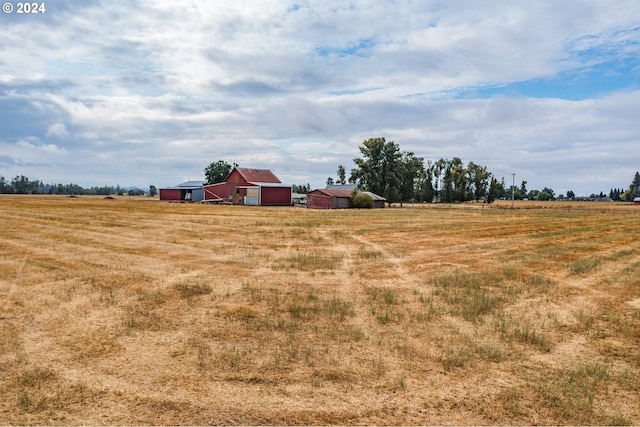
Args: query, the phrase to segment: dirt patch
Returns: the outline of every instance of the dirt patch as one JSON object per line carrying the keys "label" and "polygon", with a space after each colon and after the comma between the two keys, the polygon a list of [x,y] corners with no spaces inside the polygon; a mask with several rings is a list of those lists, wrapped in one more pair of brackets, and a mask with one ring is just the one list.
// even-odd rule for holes
{"label": "dirt patch", "polygon": [[640,298],[632,300],[626,302],[627,304],[636,309],[640,309]]}

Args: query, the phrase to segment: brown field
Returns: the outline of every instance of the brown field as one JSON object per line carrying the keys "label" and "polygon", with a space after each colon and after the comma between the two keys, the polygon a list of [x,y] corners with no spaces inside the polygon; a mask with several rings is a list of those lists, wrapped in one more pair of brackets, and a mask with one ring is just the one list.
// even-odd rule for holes
{"label": "brown field", "polygon": [[298,208],[264,208],[166,203],[140,198],[1,196],[0,205],[0,424],[93,425],[152,424],[440,424],[474,425],[493,424],[640,424],[640,207],[599,204],[518,204],[516,209],[469,208],[439,206],[361,211],[317,211]]}

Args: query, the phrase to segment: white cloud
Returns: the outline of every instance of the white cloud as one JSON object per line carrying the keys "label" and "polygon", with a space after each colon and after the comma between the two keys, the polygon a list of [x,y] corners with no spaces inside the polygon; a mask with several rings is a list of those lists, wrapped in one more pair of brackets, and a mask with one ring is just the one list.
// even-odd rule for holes
{"label": "white cloud", "polygon": [[66,127],[64,123],[57,123],[53,124],[48,127],[46,135],[55,137],[60,138],[66,137],[68,134]]}
{"label": "white cloud", "polygon": [[[474,99],[472,93],[532,79],[556,79],[564,72],[576,77],[594,65],[637,57],[640,20],[629,10],[636,10],[635,0],[558,2],[488,1],[482,3],[457,1],[316,1],[246,0],[238,2],[167,1],[102,3],[54,0],[48,14],[38,21],[9,21],[0,31],[3,54],[0,65],[0,111],[10,125],[0,130],[0,155],[23,159],[23,165],[13,164],[11,172],[31,174],[35,180],[70,169],[84,185],[101,184],[111,178],[127,185],[172,185],[186,176],[199,176],[208,162],[223,159],[249,166],[273,167],[286,175],[318,186],[342,164],[349,169],[359,143],[369,137],[384,136],[428,159],[456,156],[486,165],[498,175],[519,174],[533,186],[575,187],[576,192],[597,191],[628,184],[620,175],[639,167],[629,155],[640,137],[635,117],[640,101],[637,70],[628,87],[575,102],[562,99],[495,96]],[[461,94],[470,94],[470,99],[455,99]]]}

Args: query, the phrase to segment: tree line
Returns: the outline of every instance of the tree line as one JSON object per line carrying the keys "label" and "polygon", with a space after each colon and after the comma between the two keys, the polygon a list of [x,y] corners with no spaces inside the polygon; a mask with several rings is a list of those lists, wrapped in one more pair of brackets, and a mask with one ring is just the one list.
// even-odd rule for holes
{"label": "tree line", "polygon": [[[527,190],[527,181],[522,181],[520,186],[507,185],[503,176],[499,181],[485,166],[470,161],[465,165],[460,158],[429,160],[416,156],[414,152],[401,151],[399,145],[384,138],[370,138],[362,143],[359,149],[361,156],[353,159],[355,165],[348,178],[344,165],[338,165],[336,181],[331,176],[327,180],[327,184],[355,184],[358,189],[371,192],[385,197],[388,203],[421,202],[427,203],[438,202],[448,203],[472,201],[482,201],[490,204],[497,199],[520,199],[538,200],[575,199],[575,193],[570,190],[565,194],[556,195],[553,189],[546,187],[541,190]],[[613,200],[631,201],[636,197],[640,197],[640,176],[637,172],[629,188],[625,191],[611,189],[610,196]]]}
{"label": "tree line", "polygon": [[446,203],[468,201],[485,201],[490,202],[505,195],[505,181],[498,182],[485,166],[471,162],[465,165],[460,158],[446,159],[442,158],[434,162],[415,155],[413,152],[401,151],[399,145],[384,138],[370,138],[362,143],[359,149],[362,156],[354,159],[355,166],[347,179],[345,166],[339,164],[337,172],[338,179],[328,178],[327,184],[343,185],[347,183],[355,184],[360,190],[367,191],[383,196],[390,203],[417,202],[429,203],[438,201]]}
{"label": "tree line", "polygon": [[4,176],[0,176],[0,194],[48,194],[71,195],[122,195],[139,196],[147,194],[153,196],[157,195],[158,190],[154,185],[150,185],[148,192],[140,189],[125,189],[118,186],[107,186],[83,188],[82,186],[73,183],[65,184],[47,184],[40,180],[31,180],[23,175],[15,177],[8,182]]}

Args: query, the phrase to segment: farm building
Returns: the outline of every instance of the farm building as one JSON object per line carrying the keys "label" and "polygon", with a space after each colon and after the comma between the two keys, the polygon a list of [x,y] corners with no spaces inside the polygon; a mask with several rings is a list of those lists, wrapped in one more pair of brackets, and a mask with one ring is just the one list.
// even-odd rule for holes
{"label": "farm building", "polygon": [[162,188],[159,190],[160,200],[171,201],[203,201],[203,187],[204,181],[187,181],[176,186],[167,188]]}
{"label": "farm building", "polygon": [[640,205],[640,197],[635,197],[633,200],[633,204],[636,205]]}
{"label": "farm building", "polygon": [[306,205],[307,194],[305,193],[292,193],[292,204],[295,205]]}
{"label": "farm building", "polygon": [[[336,209],[349,208],[351,200],[350,201],[351,190],[345,189],[317,189],[307,193],[307,207],[317,209]],[[369,195],[374,200],[374,208],[384,208],[384,206],[386,199],[371,192],[363,192]]]}
{"label": "farm building", "polygon": [[222,202],[243,205],[278,206],[291,205],[292,201],[292,197],[291,186],[282,183],[270,170],[260,169],[240,168],[236,167],[229,173],[224,182],[203,186],[204,202]]}

